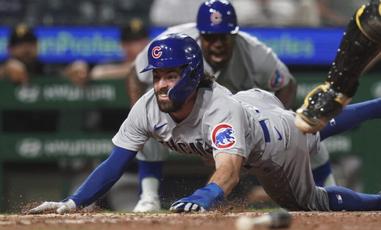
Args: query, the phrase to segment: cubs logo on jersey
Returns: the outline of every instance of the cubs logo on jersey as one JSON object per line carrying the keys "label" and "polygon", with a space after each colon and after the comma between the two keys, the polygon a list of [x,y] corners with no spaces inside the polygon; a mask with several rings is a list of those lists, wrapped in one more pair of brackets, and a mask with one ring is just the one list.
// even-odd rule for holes
{"label": "cubs logo on jersey", "polygon": [[222,14],[218,11],[213,11],[211,15],[210,14],[210,19],[212,23],[212,25],[217,25],[221,23],[222,21]]}
{"label": "cubs logo on jersey", "polygon": [[235,132],[232,126],[232,125],[225,123],[220,123],[213,128],[211,137],[214,145],[217,149],[225,149],[230,148],[234,146],[236,142],[235,136]]}
{"label": "cubs logo on jersey", "polygon": [[151,54],[154,59],[156,59],[160,58],[162,54],[161,48],[160,46],[156,46],[152,48],[152,52]]}

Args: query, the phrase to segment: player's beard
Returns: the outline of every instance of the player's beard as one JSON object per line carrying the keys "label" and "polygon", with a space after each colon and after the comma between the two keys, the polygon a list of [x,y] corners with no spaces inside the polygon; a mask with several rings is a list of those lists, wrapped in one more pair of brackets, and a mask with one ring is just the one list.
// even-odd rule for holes
{"label": "player's beard", "polygon": [[168,90],[166,88],[164,91],[164,89],[157,92],[155,90],[155,94],[158,105],[160,110],[163,112],[167,113],[176,112],[181,109],[181,105],[178,105],[174,103],[170,100],[165,100],[167,101],[160,100],[159,95],[159,94],[163,93],[167,94],[168,92]]}

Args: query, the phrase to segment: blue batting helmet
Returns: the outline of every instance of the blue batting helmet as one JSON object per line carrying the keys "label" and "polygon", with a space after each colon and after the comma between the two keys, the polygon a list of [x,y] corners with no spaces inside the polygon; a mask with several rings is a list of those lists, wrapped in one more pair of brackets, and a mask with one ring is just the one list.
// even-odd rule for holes
{"label": "blue batting helmet", "polygon": [[231,3],[225,0],[208,0],[201,5],[198,12],[197,17],[197,28],[201,34],[226,33],[235,34],[238,32],[239,28],[237,21],[237,18],[235,10]]}
{"label": "blue batting helmet", "polygon": [[178,33],[179,34],[170,34],[162,36],[153,41],[149,47],[148,52],[148,66],[144,68],[141,72],[149,71],[154,69],[167,68],[184,67],[181,73],[181,79],[177,82],[175,86],[168,91],[168,95],[172,102],[179,105],[183,104],[188,97],[195,91],[204,74],[203,61],[201,50],[196,41],[187,35]]}

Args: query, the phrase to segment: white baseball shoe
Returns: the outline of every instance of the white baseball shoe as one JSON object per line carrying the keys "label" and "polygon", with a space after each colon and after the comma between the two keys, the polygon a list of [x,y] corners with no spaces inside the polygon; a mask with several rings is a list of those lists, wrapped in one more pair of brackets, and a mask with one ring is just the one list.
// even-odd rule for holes
{"label": "white baseball shoe", "polygon": [[156,212],[161,210],[161,206],[160,201],[158,196],[141,196],[140,199],[133,210],[133,212]]}

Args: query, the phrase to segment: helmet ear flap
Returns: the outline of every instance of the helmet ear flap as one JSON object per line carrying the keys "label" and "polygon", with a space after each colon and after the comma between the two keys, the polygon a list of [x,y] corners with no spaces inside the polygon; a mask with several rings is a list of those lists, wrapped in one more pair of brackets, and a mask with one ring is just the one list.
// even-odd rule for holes
{"label": "helmet ear flap", "polygon": [[169,97],[174,103],[179,105],[183,104],[190,95],[196,90],[199,83],[202,77],[203,73],[202,59],[195,64],[191,63],[190,63],[186,65],[181,73],[181,77],[174,87],[171,88],[168,93]]}
{"label": "helmet ear flap", "polygon": [[181,74],[181,79],[185,77],[188,77],[193,78],[195,75],[195,68],[193,68],[191,63],[189,63],[184,65],[183,65],[181,69],[180,76]]}
{"label": "helmet ear flap", "polygon": [[190,63],[187,65],[185,67],[182,73],[182,78],[184,77],[188,77],[192,79],[196,78],[197,72],[197,71],[200,67],[200,64],[202,60],[203,59],[199,60],[198,61],[196,64]]}

